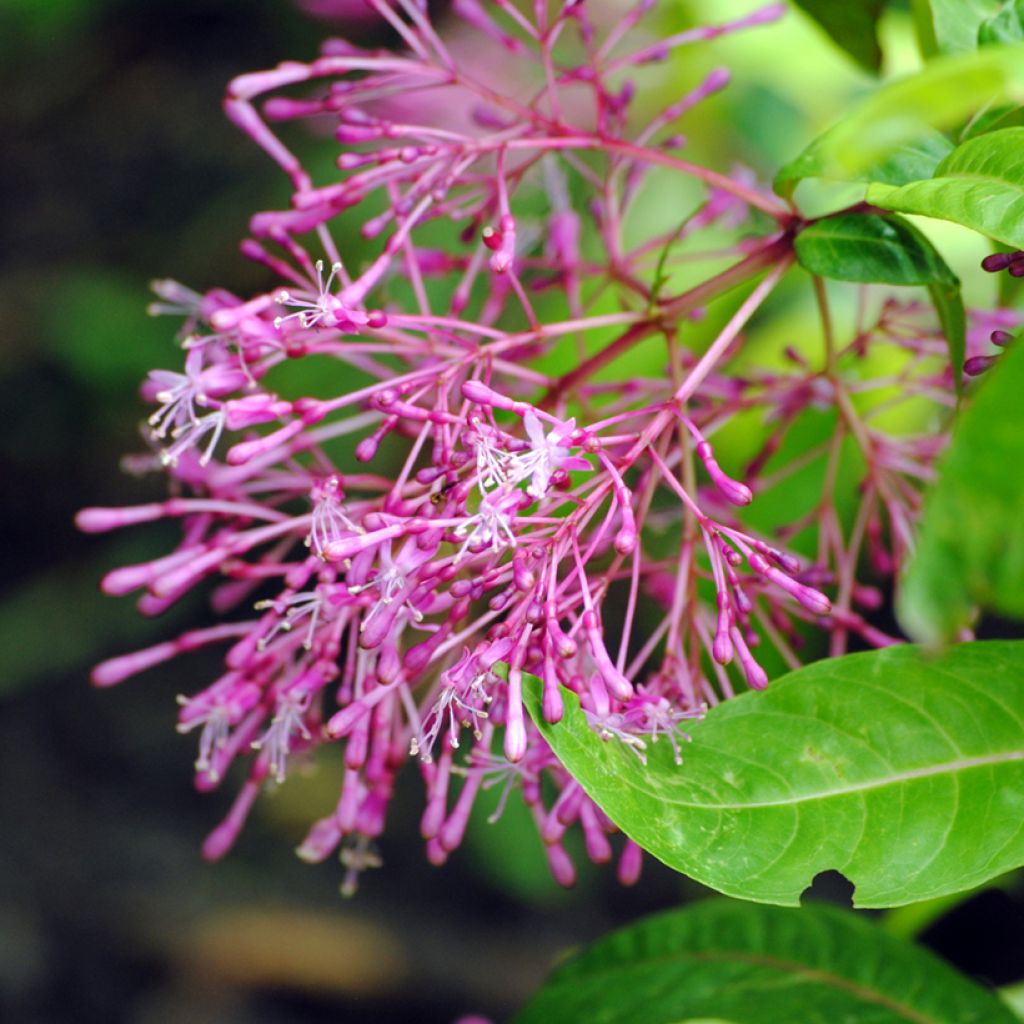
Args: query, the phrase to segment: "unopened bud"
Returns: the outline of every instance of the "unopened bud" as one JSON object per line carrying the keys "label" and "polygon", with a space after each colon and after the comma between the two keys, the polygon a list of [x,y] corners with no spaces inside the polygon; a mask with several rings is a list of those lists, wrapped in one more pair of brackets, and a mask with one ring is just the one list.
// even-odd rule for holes
{"label": "unopened bud", "polygon": [[963,367],[964,373],[968,376],[977,376],[982,374],[992,367],[997,360],[998,356],[976,356],[966,360]]}

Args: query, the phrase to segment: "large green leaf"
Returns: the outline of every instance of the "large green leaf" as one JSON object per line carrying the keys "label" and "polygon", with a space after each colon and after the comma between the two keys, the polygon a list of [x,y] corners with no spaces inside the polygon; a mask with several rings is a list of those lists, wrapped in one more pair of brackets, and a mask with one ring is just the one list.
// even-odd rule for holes
{"label": "large green leaf", "polygon": [[912,225],[901,218],[859,213],[846,213],[814,222],[799,233],[794,243],[798,262],[813,274],[844,281],[928,287],[948,343],[955,379],[959,384],[965,349],[965,317],[958,279],[928,239]]}
{"label": "large green leaf", "polygon": [[997,11],[1001,0],[911,0],[918,37],[923,52],[928,56],[938,53],[955,53],[973,50],[977,46],[980,26]]}
{"label": "large green leaf", "polygon": [[[867,195],[868,201],[885,209],[953,221],[983,233],[1014,247],[1024,247],[1024,127],[1009,127],[972,138],[961,144],[938,165],[933,178],[897,187],[880,183],[870,184]],[[1020,56],[1024,64],[1024,50]]]}
{"label": "large green leaf", "polygon": [[935,130],[952,129],[992,102],[1024,102],[1024,47],[1006,45],[937,59],[913,76],[893,82],[873,94],[810,145],[802,154],[781,169],[775,180],[775,191],[789,198],[800,180],[812,176],[844,181],[877,180],[899,185],[903,181],[879,175],[877,169],[905,149],[912,152],[931,139],[931,146],[942,146],[935,142]]}
{"label": "large green leaf", "polygon": [[882,55],[877,38],[877,22],[888,0],[861,0],[855,3],[837,3],[833,0],[795,0],[796,5],[802,9],[822,27],[835,43],[868,70],[876,71],[880,68]]}
{"label": "large green leaf", "polygon": [[619,741],[603,741],[588,722],[574,695],[565,693],[566,715],[556,726],[542,721],[538,681],[532,679],[527,698],[534,720],[564,765],[619,828],[664,863],[728,895],[794,906],[817,872],[838,869],[856,886],[855,904],[867,907],[893,906],[971,887],[1024,863],[1024,642],[964,644],[933,660],[909,645],[823,660],[775,681],[762,693],[750,692],[716,706],[690,730],[694,739],[677,767],[666,742],[651,744],[646,766]]}
{"label": "large green leaf", "polygon": [[979,381],[976,395],[960,416],[950,447],[941,462],[938,480],[926,496],[923,518],[915,552],[903,577],[896,606],[902,625],[913,637],[931,643],[950,641],[970,620],[977,605],[1008,616],[1024,617],[1024,372],[1024,344],[1011,345],[996,365]]}
{"label": "large green leaf", "polygon": [[984,45],[1024,42],[1024,0],[1007,0],[1001,6],[998,11],[981,24],[978,31],[978,43]]}
{"label": "large green leaf", "polygon": [[738,1024],[838,1024],[845,1021],[861,1024],[1014,1024],[1016,1018],[994,994],[962,976],[932,954],[889,936],[860,916],[817,904],[796,911],[711,900],[657,915],[606,936],[560,967],[514,1020],[514,1024],[672,1024],[697,1019],[727,1019]]}

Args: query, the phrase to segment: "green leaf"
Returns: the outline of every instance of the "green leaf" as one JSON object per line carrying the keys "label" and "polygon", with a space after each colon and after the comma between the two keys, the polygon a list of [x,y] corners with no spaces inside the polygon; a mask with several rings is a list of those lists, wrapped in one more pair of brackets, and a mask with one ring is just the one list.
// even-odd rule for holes
{"label": "green leaf", "polygon": [[1000,0],[911,0],[919,42],[923,53],[928,56],[938,53],[955,53],[974,50],[978,43],[979,27],[997,10]]}
{"label": "green leaf", "polygon": [[795,239],[795,250],[799,263],[813,274],[842,281],[913,286],[925,286],[937,283],[958,286],[959,280],[925,236],[902,218],[864,213],[845,213],[813,222],[802,230]]}
{"label": "green leaf", "polygon": [[978,41],[980,45],[1024,42],[1024,0],[1007,0],[994,15],[983,21],[978,30]]}
{"label": "green leaf", "polygon": [[897,187],[881,184],[869,185],[867,197],[872,204],[886,209],[952,221],[971,228],[1016,248],[1024,247],[1024,127],[1013,127],[990,132],[970,139],[960,145],[937,166],[934,178]]}
{"label": "green leaf", "polygon": [[711,900],[653,916],[606,936],[558,968],[515,1020],[516,1024],[673,1024],[696,1017],[725,1017],[737,1024],[834,1024],[838,1022],[940,1024],[1014,1024],[1016,1018],[994,994],[961,975],[931,953],[885,934],[860,916],[818,904],[792,910]]}
{"label": "green leaf", "polygon": [[1007,616],[1024,617],[1024,419],[1021,408],[1024,391],[1024,344],[1012,344],[978,383],[977,392],[960,415],[950,447],[940,463],[938,480],[925,496],[924,512],[916,548],[897,594],[897,610],[901,623],[911,636],[928,643],[949,642],[972,618],[977,605]]}
{"label": "green leaf", "polygon": [[965,349],[965,317],[958,279],[928,239],[912,225],[901,218],[859,213],[846,213],[814,222],[799,233],[795,240],[795,250],[799,263],[815,275],[842,281],[928,287],[948,343],[955,381],[960,382]]}
{"label": "green leaf", "polygon": [[[961,134],[960,142],[1001,128],[1024,126],[1024,107],[1004,104],[993,107],[979,114],[969,122]],[[888,182],[892,184],[904,184],[908,182]],[[921,177],[930,177],[930,173]]]}
{"label": "green leaf", "polygon": [[1024,642],[964,644],[933,660],[909,645],[823,660],[774,681],[764,693],[750,692],[716,706],[696,725],[682,767],[676,765],[666,742],[649,745],[647,766],[617,740],[605,742],[590,726],[574,694],[565,692],[566,713],[556,726],[542,721],[539,682],[531,679],[527,694],[532,718],[567,769],[621,830],[667,865],[731,896],[794,906],[816,873],[838,869],[856,886],[855,904],[866,907],[894,906],[968,888],[1024,863]]}
{"label": "green leaf", "polygon": [[924,128],[919,138],[896,149],[884,159],[865,170],[861,176],[861,180],[880,182],[895,185],[900,185],[931,176],[940,162],[953,150],[954,145],[947,137],[936,129]]}
{"label": "green leaf", "polygon": [[966,350],[966,316],[959,285],[936,282],[928,286],[929,295],[934,306],[949,350],[955,390],[958,397],[962,394],[963,384],[962,368]]}
{"label": "green leaf", "polygon": [[802,9],[821,26],[835,43],[869,71],[877,72],[881,65],[882,54],[877,38],[877,22],[888,0],[861,0],[855,3],[837,3],[833,0],[795,0],[796,5]]}
{"label": "green leaf", "polygon": [[897,170],[904,170],[898,156],[905,148],[912,153],[918,146],[936,146],[935,131],[955,128],[975,112],[995,102],[1024,102],[1024,50],[1016,46],[1002,46],[937,59],[913,76],[892,82],[872,95],[811,144],[803,153],[780,170],[773,186],[778,194],[789,199],[799,181],[811,176],[843,181],[877,180],[899,185],[910,179],[877,176],[878,165],[896,159]]}

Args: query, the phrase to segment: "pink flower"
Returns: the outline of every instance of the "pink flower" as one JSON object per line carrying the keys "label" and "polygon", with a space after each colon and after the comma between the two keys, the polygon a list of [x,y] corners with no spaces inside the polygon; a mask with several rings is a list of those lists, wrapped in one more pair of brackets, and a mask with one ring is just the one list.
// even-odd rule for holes
{"label": "pink flower", "polygon": [[530,478],[527,493],[538,499],[544,496],[550,485],[551,477],[556,470],[590,470],[592,465],[584,458],[572,455],[569,447],[565,443],[575,430],[575,420],[571,419],[565,423],[557,426],[545,435],[544,431],[536,414],[530,409],[523,417],[524,426],[529,440],[529,450],[518,456],[516,473],[522,478]]}
{"label": "pink flower", "polygon": [[[593,860],[609,860],[615,828],[550,750],[524,708],[524,688],[537,677],[544,717],[557,722],[571,691],[599,735],[649,759],[656,749],[681,762],[688,723],[741,688],[767,685],[759,643],[796,666],[808,627],[821,627],[837,652],[855,635],[870,643],[891,642],[858,612],[862,551],[890,573],[902,560],[941,438],[889,434],[867,417],[851,434],[866,468],[855,530],[834,519],[830,502],[792,510],[792,524],[768,539],[746,514],[761,493],[784,486],[803,463],[778,456],[789,431],[810,409],[833,408],[842,389],[894,389],[862,358],[869,347],[899,352],[899,399],[947,402],[934,322],[915,305],[888,303],[877,324],[838,346],[828,368],[802,355],[768,371],[735,360],[745,329],[792,262],[791,212],[742,170],[726,175],[679,156],[675,122],[723,88],[729,76],[716,71],[636,130],[629,112],[634,92],[624,77],[672,51],[780,16],[780,6],[652,42],[643,25],[647,2],[605,25],[587,4],[454,4],[462,38],[450,45],[415,0],[378,1],[373,8],[402,40],[401,54],[330,41],[319,58],[237,77],[224,104],[231,120],[277,163],[292,185],[286,207],[255,214],[241,250],[279,283],[248,298],[160,283],[155,311],[185,318],[184,372],[154,371],[142,388],[173,496],[129,509],[83,509],[78,525],[94,532],[166,518],[180,522],[180,543],[167,555],[108,573],[102,588],[117,596],[138,590],[141,611],[157,615],[196,587],[208,587],[213,612],[252,611],[97,666],[93,680],[106,687],[179,654],[227,642],[221,678],[183,701],[178,728],[198,732],[197,784],[212,790],[242,761],[246,777],[224,819],[203,847],[211,859],[228,851],[264,786],[285,783],[291,759],[325,742],[344,747],[337,802],[312,825],[299,855],[316,862],[339,850],[349,893],[363,869],[377,865],[396,774],[414,757],[427,792],[421,827],[429,860],[440,865],[460,844],[479,793],[495,786],[530,807],[556,879],[570,885],[576,873],[562,838],[577,825]],[[630,242],[625,219],[652,166],[698,181],[707,195],[696,215]],[[332,125],[337,167],[319,183],[274,131],[278,121]],[[745,280],[756,281],[703,353],[692,352],[678,334],[705,304]],[[716,262],[703,284],[674,295],[670,272],[684,234],[689,260],[705,246]],[[734,420],[759,424],[764,444],[743,466],[718,433]],[[280,366],[309,356],[321,370],[320,398],[295,391]],[[664,343],[665,363],[653,370],[635,359],[638,344],[656,336]],[[618,875],[631,883],[641,870],[639,848],[622,842]],[[359,223],[366,260],[348,256],[351,241],[338,224]]]}

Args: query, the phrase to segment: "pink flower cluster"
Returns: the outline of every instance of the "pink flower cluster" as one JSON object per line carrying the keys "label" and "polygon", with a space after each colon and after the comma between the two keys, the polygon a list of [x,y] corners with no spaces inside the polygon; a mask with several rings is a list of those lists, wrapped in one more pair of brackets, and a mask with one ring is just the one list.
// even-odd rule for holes
{"label": "pink flower cluster", "polygon": [[[475,33],[476,66],[494,74],[470,73],[417,0],[375,0],[405,51],[366,51],[332,38],[318,58],[236,78],[224,104],[230,118],[284,170],[292,185],[289,208],[255,214],[241,251],[275,282],[251,298],[157,281],[155,312],[181,315],[184,372],[155,370],[143,386],[155,454],[135,461],[167,472],[175,497],[135,508],[83,510],[78,525],[90,532],[174,517],[182,522],[181,543],[164,558],[111,571],[101,585],[112,596],[140,590],[139,609],[152,616],[212,579],[211,606],[227,620],[97,666],[93,681],[107,687],[180,653],[227,642],[222,676],[181,703],[179,730],[199,733],[196,785],[213,790],[241,760],[247,773],[232,807],[203,847],[211,859],[229,850],[261,788],[284,781],[291,759],[328,742],[345,745],[339,798],[299,846],[300,857],[318,862],[340,849],[348,892],[376,857],[397,772],[412,758],[427,789],[421,826],[429,858],[440,865],[461,842],[479,792],[498,784],[530,806],[556,879],[570,885],[575,874],[562,837],[578,823],[593,861],[609,861],[614,827],[551,752],[523,707],[525,677],[540,679],[544,717],[556,723],[572,690],[597,733],[645,758],[661,742],[680,763],[684,724],[739,688],[768,684],[756,650],[766,643],[794,668],[814,627],[841,653],[853,634],[870,645],[893,642],[867,621],[882,594],[856,577],[866,551],[876,574],[892,574],[904,556],[941,433],[887,434],[885,412],[902,401],[941,411],[952,403],[944,345],[929,311],[911,304],[864,305],[854,338],[793,347],[762,371],[743,356],[743,331],[792,263],[796,216],[742,171],[726,176],[685,159],[676,124],[691,107],[711,100],[730,77],[719,69],[638,126],[631,117],[633,76],[681,47],[779,18],[777,3],[736,22],[658,37],[643,28],[654,4],[643,0],[607,26],[583,3],[454,0],[455,40]],[[702,182],[706,197],[687,219],[628,242],[632,206],[654,167]],[[824,465],[821,504],[794,510],[792,523],[771,540],[743,519],[756,494],[778,488],[815,461]],[[301,121],[330,127],[339,146],[335,172],[318,184],[284,141]],[[741,473],[729,475],[717,460],[714,436],[738,417],[757,428],[760,447]],[[752,286],[702,353],[688,348],[688,329],[710,301],[749,281]],[[321,397],[276,392],[291,360],[308,360],[322,372]],[[844,522],[834,500],[850,449],[861,476],[856,517]],[[826,442],[793,455],[788,435],[807,416],[835,417]],[[635,347],[654,337],[664,346],[663,366],[645,377],[630,364]],[[681,264],[716,270],[681,294],[662,294]],[[641,852],[627,840],[618,857],[620,879],[636,880]],[[815,557],[801,561],[787,544],[810,535]],[[826,351],[813,366],[804,351]]]}

